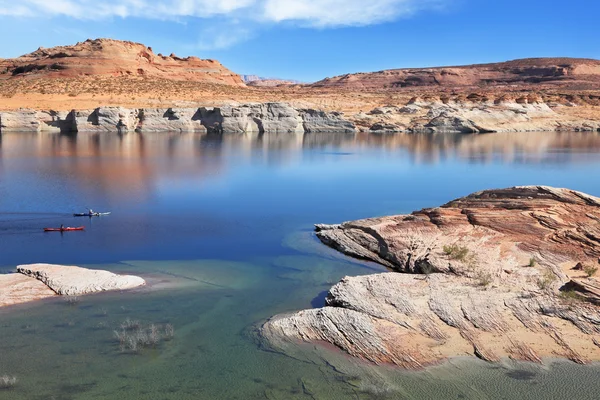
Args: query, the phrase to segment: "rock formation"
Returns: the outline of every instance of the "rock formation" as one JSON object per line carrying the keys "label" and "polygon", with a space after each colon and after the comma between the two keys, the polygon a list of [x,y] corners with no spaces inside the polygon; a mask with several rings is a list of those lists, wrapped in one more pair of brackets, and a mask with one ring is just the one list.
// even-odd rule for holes
{"label": "rock formation", "polygon": [[32,301],[59,295],[70,296],[76,296],[107,291],[126,290],[145,285],[145,280],[139,277],[126,275],[118,275],[104,270],[93,270],[79,267],[45,264],[33,264],[17,266],[17,273],[0,275],[0,307]]}
{"label": "rock formation", "polygon": [[328,78],[312,84],[313,87],[324,88],[369,89],[385,89],[419,87],[445,88],[486,87],[498,87],[546,85],[579,89],[600,89],[600,60],[567,58],[531,58],[498,63],[464,66],[425,68],[412,68],[387,70],[369,73],[357,73]]}
{"label": "rock formation", "polygon": [[600,266],[600,199],[580,192],[539,186],[531,186],[479,192],[453,201],[438,208],[426,209],[410,214],[348,222],[338,225],[317,225],[317,235],[323,243],[351,256],[385,265],[395,272],[344,279],[329,291],[325,307],[275,317],[262,326],[262,335],[276,348],[282,349],[298,341],[330,343],[354,356],[376,363],[389,363],[408,368],[419,368],[448,357],[471,354],[489,361],[496,361],[503,357],[538,362],[544,357],[563,357],[581,363],[600,359],[600,283],[593,277]]}
{"label": "rock formation", "polygon": [[389,106],[376,108],[366,113],[359,113],[350,117],[360,130],[374,132],[451,133],[479,133],[502,132],[538,131],[600,131],[600,119],[571,118],[562,111],[569,106],[558,103],[548,103],[536,96],[511,96],[505,95],[495,99],[472,94],[471,98],[462,96],[444,97],[413,98],[404,107]]}
{"label": "rock formation", "polygon": [[118,275],[107,271],[97,270],[92,270],[74,266],[68,266],[45,264],[34,264],[30,265],[24,265],[17,267],[17,272],[34,278],[42,282],[59,295],[67,295],[74,296],[113,290],[126,290],[145,285],[144,279],[134,276],[128,276]]}
{"label": "rock formation", "polygon": [[307,109],[296,109],[284,103],[254,103],[210,108],[126,109],[121,107],[103,107],[92,110],[74,110],[70,112],[40,111],[25,109],[14,111],[0,111],[0,132],[28,131],[32,132],[51,131],[67,133],[74,132],[123,132],[194,131],[214,133],[293,133],[316,132],[355,132],[355,127],[353,123],[345,119],[341,113],[330,113],[319,110]]}
{"label": "rock formation", "polygon": [[84,76],[99,76],[117,77],[122,76],[136,78],[158,78],[170,80],[187,80],[241,86],[245,86],[240,76],[232,72],[215,60],[203,60],[196,57],[181,58],[174,55],[166,56],[155,54],[151,48],[139,43],[106,39],[94,39],[68,46],[60,46],[47,49],[41,48],[33,52],[14,59],[0,59],[0,79],[29,78],[35,77],[56,78],[70,78]]}

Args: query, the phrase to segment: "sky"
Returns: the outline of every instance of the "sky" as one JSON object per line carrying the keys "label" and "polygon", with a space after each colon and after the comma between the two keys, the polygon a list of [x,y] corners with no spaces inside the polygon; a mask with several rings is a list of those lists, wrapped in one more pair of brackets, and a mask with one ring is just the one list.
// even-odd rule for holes
{"label": "sky", "polygon": [[346,73],[375,71],[396,68],[473,64],[532,57],[579,57],[600,59],[600,31],[598,24],[600,0],[571,0],[563,3],[553,0],[220,0],[174,0],[164,1],[140,0],[0,0],[0,58],[16,57],[41,47],[72,44],[91,38],[102,37],[139,42],[152,47],[155,52],[216,59],[235,72],[310,82]]}

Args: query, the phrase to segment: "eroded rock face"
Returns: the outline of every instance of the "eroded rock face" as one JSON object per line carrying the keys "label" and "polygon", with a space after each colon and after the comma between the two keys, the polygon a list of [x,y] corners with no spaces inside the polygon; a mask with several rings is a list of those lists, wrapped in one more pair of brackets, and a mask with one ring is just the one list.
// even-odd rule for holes
{"label": "eroded rock face", "polygon": [[92,270],[74,266],[68,266],[45,264],[33,264],[31,265],[24,265],[17,267],[17,272],[36,279],[43,283],[57,294],[73,296],[95,293],[104,291],[121,290],[130,289],[145,285],[144,279],[134,276],[124,276],[101,270]]}
{"label": "eroded rock face", "polygon": [[539,362],[544,357],[561,356],[581,363],[600,359],[600,308],[597,304],[600,283],[580,269],[572,269],[578,264],[597,267],[600,254],[600,199],[572,190],[538,186],[531,186],[479,192],[437,208],[420,210],[411,214],[349,222],[339,225],[317,225],[317,235],[322,242],[348,255],[382,264],[397,272],[343,279],[331,289],[323,309],[303,311],[292,315],[275,317],[263,326],[262,333],[275,346],[297,341],[328,342],[357,357],[377,363],[390,363],[409,368],[418,368],[450,356],[472,354],[492,362],[503,357]]}
{"label": "eroded rock face", "polygon": [[479,133],[502,132],[541,131],[596,131],[600,129],[600,120],[574,119],[566,116],[539,99],[515,98],[504,97],[502,101],[474,96],[471,98],[457,99],[414,99],[404,107],[379,107],[367,113],[355,115],[351,118],[361,130],[376,132],[448,133]]}
{"label": "eroded rock face", "polygon": [[27,131],[31,132],[52,131],[67,133],[74,132],[151,132],[168,131],[222,133],[288,133],[299,134],[307,132],[355,132],[355,125],[346,119],[339,113],[329,113],[318,110],[296,109],[285,103],[253,103],[210,108],[127,109],[120,107],[103,107],[91,110],[74,110],[70,112],[38,111],[26,109],[15,111],[0,112],[0,131],[4,132]]}

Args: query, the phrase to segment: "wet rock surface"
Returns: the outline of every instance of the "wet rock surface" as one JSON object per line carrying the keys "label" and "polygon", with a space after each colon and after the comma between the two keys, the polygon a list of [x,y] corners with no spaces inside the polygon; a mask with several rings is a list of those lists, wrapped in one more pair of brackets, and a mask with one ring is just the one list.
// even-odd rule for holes
{"label": "wet rock surface", "polygon": [[545,357],[563,357],[582,364],[600,358],[600,309],[596,303],[599,284],[594,277],[594,267],[573,270],[576,265],[597,266],[600,253],[600,199],[580,192],[541,186],[529,186],[479,192],[436,208],[420,210],[411,214],[347,222],[340,225],[317,225],[317,235],[322,242],[350,256],[383,264],[395,272],[357,277],[347,277],[330,289],[323,308],[274,317],[263,325],[261,333],[270,344],[282,350],[291,344],[302,342],[329,343],[356,357],[379,364],[389,363],[408,368],[419,368],[452,356],[473,355],[488,361],[497,361],[503,357],[538,362]]}

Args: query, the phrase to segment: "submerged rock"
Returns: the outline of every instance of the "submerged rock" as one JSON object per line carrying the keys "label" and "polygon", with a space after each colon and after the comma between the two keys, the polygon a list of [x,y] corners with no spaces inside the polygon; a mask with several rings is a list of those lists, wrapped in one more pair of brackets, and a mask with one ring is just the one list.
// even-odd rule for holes
{"label": "submerged rock", "polygon": [[263,325],[261,332],[270,343],[281,349],[298,341],[330,343],[354,356],[376,363],[390,363],[409,368],[418,368],[448,357],[471,354],[489,361],[496,361],[503,357],[539,362],[543,357],[561,356],[583,364],[600,357],[600,308],[597,304],[600,283],[573,267],[579,263],[597,265],[600,254],[600,199],[580,192],[541,186],[529,186],[479,192],[434,209],[426,209],[410,214],[348,222],[338,225],[317,225],[317,235],[322,242],[350,256],[383,264],[395,272],[344,279],[330,290],[324,308],[275,317]]}
{"label": "submerged rock", "polygon": [[127,275],[118,275],[108,271],[98,270],[92,270],[74,266],[68,266],[45,264],[34,264],[30,265],[17,266],[17,272],[36,279],[40,281],[46,285],[57,294],[73,296],[95,293],[104,291],[123,290],[130,289],[145,285],[145,280],[139,277]]}

